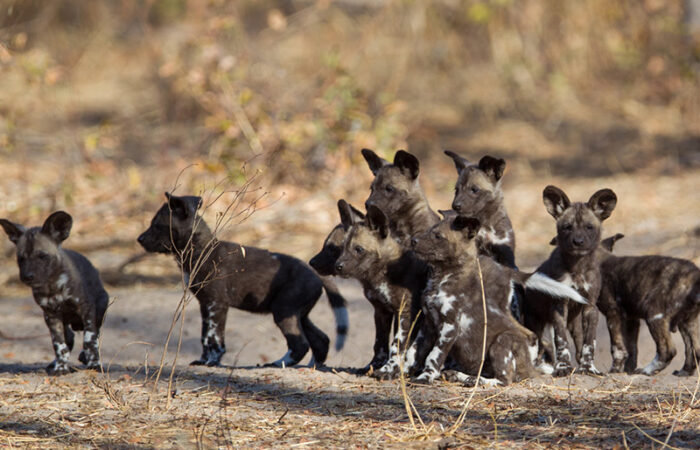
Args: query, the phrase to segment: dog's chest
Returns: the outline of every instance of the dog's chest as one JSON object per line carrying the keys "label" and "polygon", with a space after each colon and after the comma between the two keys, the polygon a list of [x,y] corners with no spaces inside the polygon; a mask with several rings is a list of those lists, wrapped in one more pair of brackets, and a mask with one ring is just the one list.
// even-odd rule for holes
{"label": "dog's chest", "polygon": [[42,309],[51,311],[60,310],[69,307],[74,307],[80,301],[72,294],[68,285],[69,279],[68,274],[62,273],[57,279],[49,293],[35,293],[34,296],[37,303]]}
{"label": "dog's chest", "polygon": [[424,306],[426,312],[434,323],[438,323],[444,319],[454,319],[461,311],[460,297],[450,282],[451,275],[447,275],[439,280],[430,279],[424,292]]}
{"label": "dog's chest", "polygon": [[511,246],[512,240],[510,235],[507,231],[499,230],[490,227],[483,229],[479,230],[477,237],[477,243],[483,245],[489,244],[492,245],[506,245]]}
{"label": "dog's chest", "polygon": [[600,284],[599,279],[599,274],[592,271],[583,271],[585,272],[576,273],[566,272],[558,281],[582,293],[585,293],[585,297],[589,299],[593,296],[597,296],[595,291],[599,289]]}
{"label": "dog's chest", "polygon": [[373,286],[365,288],[365,295],[368,300],[373,304],[388,308],[392,308],[393,305],[392,300],[392,290],[387,282],[383,282]]}

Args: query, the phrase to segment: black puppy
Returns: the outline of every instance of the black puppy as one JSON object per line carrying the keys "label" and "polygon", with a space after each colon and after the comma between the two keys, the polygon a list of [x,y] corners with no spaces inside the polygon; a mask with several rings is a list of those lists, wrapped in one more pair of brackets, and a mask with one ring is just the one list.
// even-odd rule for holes
{"label": "black puppy", "polygon": [[83,351],[79,354],[79,360],[89,369],[97,369],[101,368],[98,341],[99,333],[108,304],[108,295],[103,286],[98,272],[86,257],[76,252],[62,248],[61,243],[68,238],[72,225],[72,217],[61,210],[50,215],[41,227],[33,227],[28,229],[4,219],[0,219],[0,223],[17,249],[17,258],[21,281],[32,288],[34,299],[43,310],[44,318],[49,329],[56,359],[45,368],[49,375],[61,375],[72,371],[68,364],[70,353],[74,344],[74,331],[84,331]]}
{"label": "black puppy", "polygon": [[[202,320],[202,357],[190,364],[216,366],[225,352],[224,333],[228,307],[232,307],[256,313],[272,313],[275,322],[284,335],[289,349],[286,355],[269,365],[281,367],[296,365],[311,348],[313,355],[312,364],[323,364],[327,358],[329,338],[312,323],[308,316],[325,287],[327,292],[338,293],[327,286],[310,267],[292,256],[218,240],[197,212],[203,200],[195,196],[176,196],[166,193],[167,202],[163,204],[154,217],[149,228],[137,240],[149,252],[173,254],[187,278],[189,288],[199,301]],[[343,296],[328,294],[335,315],[337,334],[336,350],[343,348],[348,326],[348,317]]]}

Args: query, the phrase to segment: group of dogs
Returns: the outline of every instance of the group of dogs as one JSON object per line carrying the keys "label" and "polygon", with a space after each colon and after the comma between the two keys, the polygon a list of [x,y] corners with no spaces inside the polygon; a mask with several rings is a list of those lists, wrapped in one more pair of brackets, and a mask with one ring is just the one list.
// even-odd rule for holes
{"label": "group of dogs", "polygon": [[[331,279],[332,275],[359,280],[374,311],[375,336],[373,360],[360,372],[385,380],[405,374],[417,382],[430,383],[440,377],[464,383],[507,384],[544,373],[564,376],[575,370],[569,346],[569,332],[573,340],[579,373],[600,374],[594,363],[598,310],[605,314],[611,341],[612,372],[655,374],[667,367],[676,353],[669,333],[679,330],[685,346],[685,365],[673,375],[686,376],[694,374],[700,354],[697,320],[700,309],[700,269],[690,261],[662,256],[615,256],[611,251],[620,234],[601,241],[601,226],[616,207],[617,197],[610,188],[596,191],[587,202],[572,202],[561,189],[547,185],[542,196],[547,211],[557,220],[552,254],[532,273],[520,272],[515,264],[515,237],[504,203],[501,183],[506,161],[486,155],[474,164],[454,152],[445,152],[454,162],[458,175],[451,211],[433,212],[419,183],[420,163],[414,155],[399,149],[391,163],[367,148],[361,152],[374,176],[364,213],[341,199],[338,204],[341,221],[326,238],[321,251],[307,264],[291,256],[219,240],[201,217],[202,199],[196,196],[177,196],[166,193],[166,200],[138,240],[146,251],[174,255],[187,285],[199,302],[202,321],[202,356],[191,364],[217,366],[226,350],[224,335],[228,307],[259,313],[270,313],[285,337],[289,351],[271,366],[286,367],[299,363],[311,348],[311,366],[325,363],[330,340],[308,317],[324,289],[335,314],[337,351],[343,348],[349,325],[346,302]],[[61,210],[50,215],[41,227],[27,228],[0,218],[0,223],[16,247],[21,281],[30,286],[50,331],[56,359],[45,369],[53,376],[70,372],[69,357],[74,341],[74,331],[83,330],[84,344],[79,359],[88,369],[100,368],[98,337],[109,299],[96,270],[85,257],[60,245],[69,235],[73,219]],[[652,363],[637,369],[637,344],[640,320],[645,321],[658,350]]]}

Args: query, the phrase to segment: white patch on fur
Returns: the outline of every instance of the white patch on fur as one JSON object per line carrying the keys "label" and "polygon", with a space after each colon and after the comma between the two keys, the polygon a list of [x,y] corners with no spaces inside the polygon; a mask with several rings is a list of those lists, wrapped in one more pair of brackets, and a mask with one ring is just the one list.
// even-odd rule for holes
{"label": "white patch on fur", "polygon": [[273,362],[272,364],[278,367],[280,367],[284,368],[289,365],[293,365],[294,361],[291,357],[291,350],[288,350],[286,354],[281,358]]}
{"label": "white patch on fur", "polygon": [[38,303],[41,307],[44,307],[48,305],[49,299],[45,297],[41,297],[37,299]]}
{"label": "white patch on fur", "polygon": [[533,362],[537,359],[538,355],[538,344],[536,341],[533,345],[529,346],[528,347],[528,353],[531,361],[533,361]]}
{"label": "white patch on fur", "polygon": [[542,292],[554,297],[568,299],[583,304],[588,304],[588,301],[577,292],[563,282],[558,282],[547,276],[538,272],[534,272],[528,279],[525,284],[525,287],[537,291]]}
{"label": "white patch on fur", "polygon": [[349,327],[349,318],[347,309],[344,307],[340,307],[332,309],[335,317],[336,324],[336,328],[345,328],[345,333],[338,333],[335,347],[337,351],[341,350],[344,346],[347,336],[347,331]]}
{"label": "white patch on fur", "polygon": [[454,331],[455,327],[451,324],[446,323],[442,325],[440,333],[439,343],[441,344],[447,341],[448,339],[448,334]]}
{"label": "white patch on fur", "polygon": [[663,313],[659,313],[650,318],[651,321],[659,320],[663,318],[664,316],[664,314]]}
{"label": "white patch on fur", "polygon": [[594,351],[594,347],[590,345],[584,344],[582,348],[582,356],[591,356],[592,358]]}
{"label": "white patch on fur", "polygon": [[462,313],[460,316],[459,321],[460,331],[464,332],[469,329],[469,328],[474,321],[474,320],[466,315],[467,314]]}
{"label": "white patch on fur", "polygon": [[379,285],[378,289],[379,291],[385,298],[383,299],[385,302],[390,300],[391,298],[390,292],[388,286],[389,285],[385,282],[384,282]]}
{"label": "white patch on fur", "polygon": [[554,368],[550,364],[542,362],[538,367],[537,365],[537,368],[540,372],[545,374],[550,375],[554,372]]}
{"label": "white patch on fur", "polygon": [[58,278],[56,283],[56,287],[60,289],[63,289],[67,284],[69,280],[69,276],[65,273],[61,273]]}
{"label": "white patch on fur", "polygon": [[404,373],[406,373],[414,366],[416,362],[415,360],[417,349],[415,343],[408,349],[406,353],[404,365]]}
{"label": "white patch on fur", "polygon": [[92,341],[94,336],[96,334],[90,331],[85,331],[84,336],[84,341],[86,342],[90,342]]}
{"label": "white patch on fur", "polygon": [[454,295],[446,295],[445,291],[440,291],[434,301],[439,302],[440,308],[440,313],[445,316],[452,308],[457,299]]}
{"label": "white patch on fur", "polygon": [[566,348],[562,350],[561,355],[562,357],[568,359],[566,360],[570,360],[570,352],[568,348]]}
{"label": "white patch on fur", "polygon": [[619,360],[624,359],[626,355],[624,351],[616,346],[613,346],[612,354],[614,360]]}
{"label": "white patch on fur", "polygon": [[657,354],[651,362],[646,366],[642,369],[642,373],[646,375],[651,375],[655,373],[659,370],[665,365],[659,361],[658,354]]}
{"label": "white patch on fur", "polygon": [[504,237],[499,236],[493,228],[485,229],[482,228],[478,233],[483,239],[487,241],[497,245],[504,244],[509,244],[510,240],[507,232]]}

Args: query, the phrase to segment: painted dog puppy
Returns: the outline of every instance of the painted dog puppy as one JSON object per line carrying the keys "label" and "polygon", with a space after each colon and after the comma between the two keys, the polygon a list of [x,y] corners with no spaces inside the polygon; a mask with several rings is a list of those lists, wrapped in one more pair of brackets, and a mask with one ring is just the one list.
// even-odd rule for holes
{"label": "painted dog puppy", "polygon": [[[677,376],[689,376],[695,373],[697,361],[700,357],[700,340],[698,336],[698,314],[700,310],[700,269],[690,261],[676,258],[654,255],[617,257],[611,253],[613,243],[624,236],[619,234],[613,236],[608,250],[601,249],[602,257],[601,269],[602,285],[597,305],[606,318],[611,341],[612,365],[611,372],[640,373],[651,376],[666,368],[676,354],[670,333],[679,329],[685,346],[685,361],[682,369],[672,372]],[[637,347],[640,319],[645,321],[656,346],[657,352],[655,357],[645,368],[637,369]]]}
{"label": "painted dog puppy", "polygon": [[56,359],[45,368],[49,375],[61,375],[72,371],[68,364],[70,354],[74,345],[74,331],[84,331],[83,348],[78,359],[89,369],[97,369],[101,368],[98,342],[100,330],[108,304],[109,299],[100,279],[98,272],[86,257],[76,252],[61,247],[62,242],[68,238],[72,225],[72,217],[61,210],[50,215],[41,227],[33,227],[28,229],[4,219],[0,219],[0,223],[11,240],[16,246],[21,281],[31,287],[35,301],[42,308],[45,321],[49,329]]}
{"label": "painted dog puppy", "polygon": [[371,204],[378,208],[386,214],[390,221],[392,235],[401,243],[404,248],[410,248],[410,240],[412,236],[428,229],[439,221],[439,216],[431,209],[418,179],[419,173],[419,162],[417,158],[406,151],[400,150],[396,152],[393,163],[388,162],[369,149],[363,149],[362,154],[375,177],[371,185],[371,192],[365,204],[367,210]]}
{"label": "painted dog puppy", "polygon": [[535,372],[533,363],[537,356],[537,337],[514,319],[510,313],[508,303],[516,282],[522,283],[526,288],[546,292],[550,295],[584,301],[574,290],[541,274],[526,274],[498,264],[492,258],[479,254],[475,242],[480,225],[479,220],[451,213],[425,233],[419,234],[412,239],[412,245],[417,255],[430,265],[429,281],[423,295],[424,325],[407,355],[407,362],[415,364],[425,358],[425,368],[416,381],[430,383],[436,379],[448,354],[453,357],[463,372],[472,376],[477,374],[480,363],[484,328],[484,314],[482,296],[482,285],[486,304],[486,362],[484,375],[505,384],[532,376]]}
{"label": "painted dog puppy", "polygon": [[[176,196],[166,193],[167,202],[156,213],[149,228],[137,239],[146,251],[173,255],[186,276],[188,286],[199,302],[202,319],[202,357],[190,364],[213,366],[219,365],[225,350],[224,334],[228,307],[232,307],[256,313],[272,313],[275,322],[287,341],[288,353],[269,365],[282,367],[296,365],[311,348],[313,355],[312,364],[323,364],[328,354],[329,338],[311,322],[308,315],[322,293],[325,284],[310,267],[293,257],[235,243],[218,240],[197,212],[202,203],[202,198],[193,196]],[[337,335],[336,349],[341,349],[348,330],[347,312],[343,297],[328,295],[335,315]]]}
{"label": "painted dog puppy", "polygon": [[421,296],[427,281],[427,264],[415,257],[412,251],[405,251],[392,237],[387,216],[377,206],[369,205],[364,223],[348,222],[350,212],[347,204],[342,199],[339,203],[343,224],[348,230],[343,250],[336,264],[337,273],[342,276],[356,278],[361,282],[366,296],[375,309],[375,317],[382,316],[384,320],[376,321],[378,338],[387,342],[392,318],[395,325],[395,333],[390,349],[388,361],[371,375],[381,379],[390,379],[399,374],[402,354],[416,333],[411,333],[412,326],[417,331],[420,327],[421,318],[413,326],[420,308]]}
{"label": "painted dog puppy", "polygon": [[458,175],[458,180],[455,187],[455,194],[452,207],[458,214],[479,219],[481,226],[476,241],[477,247],[481,253],[492,257],[499,263],[508,267],[515,268],[515,237],[512,224],[506,211],[500,182],[504,172],[506,163],[503,159],[495,158],[487,155],[481,158],[478,164],[472,164],[466,159],[451,151],[444,152],[454,160]]}
{"label": "painted dog puppy", "polygon": [[[310,260],[310,264],[319,274],[327,276],[338,275],[336,268],[336,262],[342,251],[347,234],[346,227],[341,223],[334,227],[326,238],[321,251]],[[392,325],[391,316],[387,315],[382,308],[375,308],[374,312],[375,334],[374,351],[372,359],[367,366],[359,370],[360,373],[373,372],[387,363],[389,351],[389,337]],[[354,207],[341,200],[337,203],[342,217],[348,224],[362,223],[365,219],[365,215]],[[365,289],[364,294],[374,306],[369,296],[374,295]]]}
{"label": "painted dog puppy", "polygon": [[579,362],[579,370],[585,373],[601,374],[594,364],[594,358],[598,312],[595,306],[601,287],[599,248],[602,222],[609,217],[616,205],[617,197],[611,189],[602,189],[593,194],[587,203],[579,202],[572,203],[561,189],[548,185],[543,192],[543,199],[546,209],[557,221],[557,246],[546,261],[536,270],[550,277],[574,288],[589,302],[585,306],[567,301],[555,300],[544,294],[526,292],[523,311],[526,325],[538,335],[541,348],[544,348],[543,331],[547,325],[553,326],[556,363],[554,374],[558,376],[568,375],[573,370],[566,332],[569,324],[575,321],[581,315],[582,332],[581,355]]}

